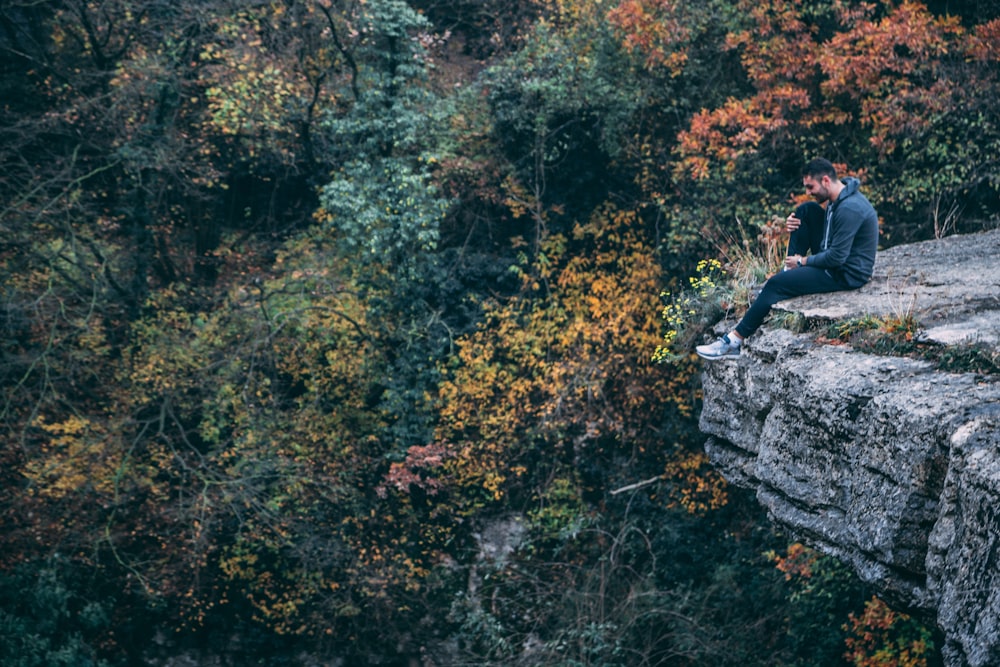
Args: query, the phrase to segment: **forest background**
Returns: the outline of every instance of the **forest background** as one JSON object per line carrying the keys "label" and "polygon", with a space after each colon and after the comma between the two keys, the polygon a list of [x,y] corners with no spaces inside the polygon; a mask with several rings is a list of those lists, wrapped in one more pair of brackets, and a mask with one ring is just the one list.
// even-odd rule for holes
{"label": "forest background", "polygon": [[803,161],[822,154],[859,179],[880,214],[883,246],[996,227],[1000,215],[1000,7],[993,1],[687,0],[7,0],[0,4],[0,426],[0,662],[10,666],[164,664],[182,654],[221,664],[580,665],[920,665],[936,661],[934,628],[888,607],[838,565],[773,532],[751,498],[727,487],[706,462],[698,429],[698,366],[681,347],[662,365],[651,359],[664,334],[664,295],[721,278],[707,258],[727,268],[800,199]]}

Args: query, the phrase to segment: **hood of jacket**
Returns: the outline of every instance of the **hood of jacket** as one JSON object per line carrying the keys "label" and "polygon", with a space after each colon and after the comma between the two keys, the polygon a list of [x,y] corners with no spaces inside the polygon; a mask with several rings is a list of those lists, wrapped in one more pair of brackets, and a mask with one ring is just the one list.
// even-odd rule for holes
{"label": "hood of jacket", "polygon": [[838,196],[837,201],[842,200],[858,192],[860,187],[860,180],[854,177],[847,177],[840,180],[845,186]]}

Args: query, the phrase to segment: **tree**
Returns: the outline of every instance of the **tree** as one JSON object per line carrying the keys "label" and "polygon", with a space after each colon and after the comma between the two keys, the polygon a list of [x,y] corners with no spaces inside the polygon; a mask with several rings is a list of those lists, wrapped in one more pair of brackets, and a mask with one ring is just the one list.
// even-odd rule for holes
{"label": "tree", "polygon": [[[412,658],[438,638],[469,640],[468,655],[509,664],[531,660],[759,663],[777,656],[794,663],[802,637],[788,637],[819,604],[786,615],[786,589],[760,553],[774,543],[744,497],[725,487],[700,451],[696,366],[682,354],[671,367],[651,360],[661,333],[659,293],[676,287],[735,226],[787,205],[803,155],[835,142],[844,165],[864,174],[899,236],[929,231],[900,225],[901,211],[937,210],[935,234],[996,216],[994,165],[997,24],[966,14],[960,23],[915,3],[839,4],[543,0],[507,3],[299,0],[180,2],[5,2],[0,9],[0,275],[0,360],[2,435],[0,584],[35,591],[56,612],[31,649],[95,660],[149,661],[154,630],[170,631],[165,651],[183,641],[255,660],[307,650],[352,661]],[[506,564],[487,565],[476,534],[497,516],[521,516],[525,537]],[[0,612],[17,634],[42,612],[9,595]],[[822,48],[856,65],[849,74],[823,69]],[[840,642],[838,616],[823,645]],[[869,63],[855,41],[880,51]]]}
{"label": "tree", "polygon": [[[368,626],[351,622],[365,600],[394,599],[416,589],[438,557],[437,527],[408,526],[436,537],[425,545],[383,512],[376,486],[428,426],[409,399],[424,392],[447,335],[432,306],[411,297],[431,293],[436,227],[447,203],[432,195],[418,149],[398,143],[420,127],[395,125],[394,114],[406,111],[419,123],[427,95],[414,81],[425,67],[418,33],[427,25],[402,2],[173,5],[122,2],[100,7],[91,4],[5,6],[7,56],[27,70],[22,47],[54,75],[33,80],[38,109],[54,109],[8,127],[5,164],[44,165],[2,185],[13,198],[0,223],[18,230],[2,248],[4,315],[4,420],[13,482],[4,516],[30,517],[5,536],[6,553],[25,559],[57,549],[75,559],[95,561],[121,578],[125,592],[162,601],[173,627],[197,631],[231,607],[275,632],[320,635],[325,617],[357,633]],[[371,212],[388,202],[398,210],[377,223],[394,258],[369,255],[365,266],[349,264],[368,221],[342,217],[339,233],[328,224],[346,209],[334,184],[330,207],[318,214],[287,192],[269,205],[294,211],[316,229],[291,238],[282,253],[267,235],[258,243],[255,232],[289,232],[254,201],[224,235],[215,216],[238,184],[275,182],[280,189],[315,179],[313,160],[343,161],[374,133],[381,137],[369,159],[384,159],[390,176],[346,184],[373,161],[348,167],[338,185],[353,189],[349,203]],[[40,161],[52,127],[63,140],[51,162]],[[409,281],[394,281],[395,270],[408,271]],[[216,230],[203,238],[199,220]],[[387,602],[380,611],[396,615],[398,608]],[[309,539],[290,538],[299,527]]]}
{"label": "tree", "polygon": [[[826,154],[855,168],[868,164],[874,199],[889,222],[889,231],[908,228],[906,217],[923,213],[918,228],[955,229],[961,212],[951,204],[964,192],[978,202],[990,161],[973,147],[965,128],[977,127],[981,144],[993,145],[995,121],[972,99],[984,99],[962,84],[973,70],[989,78],[967,51],[966,31],[955,18],[932,16],[920,2],[887,2],[857,8],[777,2],[747,4],[744,8],[753,25],[727,36],[726,48],[737,49],[754,94],[731,98],[719,107],[702,109],[678,137],[676,175],[696,180],[734,178],[753,161],[781,168],[789,155]],[[969,168],[936,177],[941,158],[955,164],[970,164]],[[986,25],[975,29],[977,36],[992,34]]]}
{"label": "tree", "polygon": [[[441,426],[436,438],[446,444],[451,454],[446,466],[474,510],[481,505],[519,503],[561,465],[577,469],[593,493],[608,488],[607,470],[614,468],[611,461],[643,461],[642,469],[657,462],[676,485],[677,500],[696,512],[725,502],[720,483],[701,467],[705,462],[689,449],[683,418],[693,410],[689,366],[682,365],[672,374],[659,373],[649,357],[660,329],[650,302],[660,275],[649,248],[634,229],[635,215],[608,207],[596,210],[589,224],[577,226],[572,237],[553,234],[542,242],[537,263],[520,266],[525,288],[522,295],[487,306],[487,317],[480,329],[459,344],[460,365],[441,387]],[[687,470],[707,473],[707,483],[691,494]],[[658,420],[649,418],[666,410]]]}

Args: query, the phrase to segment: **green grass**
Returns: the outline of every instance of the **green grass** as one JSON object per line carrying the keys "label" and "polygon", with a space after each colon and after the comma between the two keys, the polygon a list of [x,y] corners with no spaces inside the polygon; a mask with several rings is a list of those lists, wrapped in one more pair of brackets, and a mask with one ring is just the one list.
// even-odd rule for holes
{"label": "green grass", "polygon": [[[985,376],[1000,376],[1000,352],[983,343],[976,343],[947,346],[918,340],[919,324],[912,315],[894,316],[879,316],[868,314],[858,317],[835,321],[818,329],[822,339],[850,344],[856,350],[877,355],[910,357],[930,361],[940,370],[955,373],[974,373]],[[801,323],[786,328],[801,331]]]}

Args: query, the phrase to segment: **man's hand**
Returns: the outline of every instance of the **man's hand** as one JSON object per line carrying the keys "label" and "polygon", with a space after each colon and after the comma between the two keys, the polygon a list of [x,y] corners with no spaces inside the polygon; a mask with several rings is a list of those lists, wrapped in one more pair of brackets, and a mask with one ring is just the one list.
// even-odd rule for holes
{"label": "man's hand", "polygon": [[803,264],[805,260],[804,256],[798,255],[788,256],[784,261],[785,269],[792,269],[797,268]]}
{"label": "man's hand", "polygon": [[799,228],[801,224],[801,220],[794,215],[794,213],[788,216],[785,221],[786,228],[789,232],[793,232]]}

